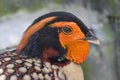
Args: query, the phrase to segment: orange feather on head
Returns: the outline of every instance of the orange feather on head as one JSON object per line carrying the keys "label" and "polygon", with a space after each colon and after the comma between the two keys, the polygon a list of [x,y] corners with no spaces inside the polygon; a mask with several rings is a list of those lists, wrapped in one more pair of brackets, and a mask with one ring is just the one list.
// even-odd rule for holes
{"label": "orange feather on head", "polygon": [[[88,56],[90,48],[90,45],[89,45],[91,41],[94,42],[96,42],[97,38],[96,37],[84,24],[84,23],[75,16],[69,13],[63,12],[52,12],[54,13],[49,13],[41,17],[40,17],[36,20],[35,20],[34,24],[33,24],[26,30],[22,39],[20,43],[17,48],[17,50],[20,54],[23,51],[25,51],[25,55],[26,53],[28,57],[31,52],[32,57],[35,51],[39,53],[38,55],[44,54],[49,56],[54,55],[59,56],[61,56],[55,59],[61,61],[68,59],[66,60],[71,61],[72,61],[79,64],[86,60]],[[50,30],[55,29],[54,34],[49,35],[49,33],[43,34],[49,36],[56,34],[57,34],[57,37],[54,37],[55,40],[57,40],[57,43],[51,42],[49,42],[49,39],[53,40],[53,38],[53,37],[48,39],[48,43],[50,43],[50,44],[52,48],[45,49],[43,48],[47,47],[47,44],[41,45],[38,46],[39,43],[41,39],[37,41],[36,42],[34,45],[34,50],[33,47],[33,42],[29,42],[31,43],[28,45],[30,38],[34,36],[31,35],[33,35],[38,31],[44,28],[50,28]],[[46,36],[45,35],[43,41],[47,40],[46,39]],[[57,53],[62,53],[58,55],[55,54]],[[39,34],[38,38],[40,36]],[[42,49],[39,48],[42,47]],[[41,53],[38,52],[40,52],[41,49]],[[56,53],[54,54],[52,54],[52,53]],[[54,44],[54,48],[53,46]],[[27,45],[27,49],[26,47]],[[65,57],[64,55],[65,53]],[[24,52],[23,53],[24,55]],[[53,57],[54,59],[54,56]],[[54,60],[53,61],[54,63]]]}
{"label": "orange feather on head", "polygon": [[69,43],[67,47],[68,47],[68,51],[66,57],[67,59],[74,62],[79,64],[85,61],[87,58],[89,54],[90,47],[89,42],[85,41],[74,41],[70,43]]}
{"label": "orange feather on head", "polygon": [[56,18],[54,15],[53,17],[49,17],[42,20],[33,25],[26,30],[20,43],[17,48],[17,51],[20,52],[24,49],[28,42],[30,38],[34,33],[42,28],[49,22]]}
{"label": "orange feather on head", "polygon": [[70,34],[66,34],[63,32],[62,31],[59,35],[60,41],[63,47],[67,49],[66,59],[67,58],[69,60],[79,64],[86,60],[88,56],[90,48],[89,42],[88,42],[84,40],[85,36],[84,34],[76,23],[72,22],[57,22],[53,24],[50,26],[64,27],[68,27],[72,29]]}

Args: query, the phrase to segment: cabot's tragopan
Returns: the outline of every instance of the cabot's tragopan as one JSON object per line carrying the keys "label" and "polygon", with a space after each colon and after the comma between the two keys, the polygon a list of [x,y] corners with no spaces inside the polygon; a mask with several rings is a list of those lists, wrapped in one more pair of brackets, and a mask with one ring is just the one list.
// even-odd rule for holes
{"label": "cabot's tragopan", "polygon": [[98,43],[98,40],[94,34],[85,26],[83,22],[74,15],[70,13],[66,12],[51,12],[40,17],[35,20],[24,33],[20,43],[19,44],[15,50],[10,51],[6,51],[0,54],[0,80],[84,80],[82,69],[81,70],[80,64],[85,61],[88,56],[90,48],[90,43]]}

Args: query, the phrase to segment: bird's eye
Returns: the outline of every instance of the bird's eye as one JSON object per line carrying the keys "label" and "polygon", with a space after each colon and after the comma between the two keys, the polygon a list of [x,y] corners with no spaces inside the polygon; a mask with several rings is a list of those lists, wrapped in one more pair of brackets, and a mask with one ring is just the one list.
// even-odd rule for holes
{"label": "bird's eye", "polygon": [[62,32],[65,34],[70,35],[72,32],[73,31],[71,27],[67,26],[66,27],[62,27]]}

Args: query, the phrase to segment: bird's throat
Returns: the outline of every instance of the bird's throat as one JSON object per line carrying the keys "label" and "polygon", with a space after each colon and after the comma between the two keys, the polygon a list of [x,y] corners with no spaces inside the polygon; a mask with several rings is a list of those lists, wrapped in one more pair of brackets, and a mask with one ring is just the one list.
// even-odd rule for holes
{"label": "bird's throat", "polygon": [[89,42],[85,41],[74,41],[70,43],[67,45],[68,50],[67,53],[66,58],[71,61],[79,64],[83,62],[87,59],[89,53],[90,47]]}

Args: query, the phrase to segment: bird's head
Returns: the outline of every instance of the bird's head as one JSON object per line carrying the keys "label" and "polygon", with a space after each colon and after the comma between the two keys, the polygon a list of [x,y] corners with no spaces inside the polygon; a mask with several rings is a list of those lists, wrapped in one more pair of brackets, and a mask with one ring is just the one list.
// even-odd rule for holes
{"label": "bird's head", "polygon": [[74,15],[70,13],[66,12],[51,12],[36,19],[29,28],[25,31],[22,39],[20,43],[17,48],[17,51],[23,55],[29,57],[39,57],[44,60],[46,61],[50,61],[52,62],[56,61],[60,62],[64,62],[65,60],[74,62],[79,64],[86,60],[87,57],[90,49],[90,42],[95,43],[97,42],[97,39],[95,35],[85,26],[83,22]]}

